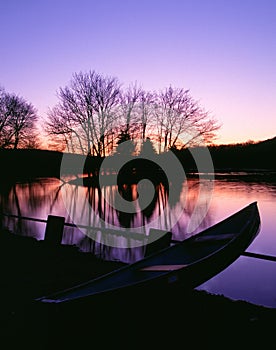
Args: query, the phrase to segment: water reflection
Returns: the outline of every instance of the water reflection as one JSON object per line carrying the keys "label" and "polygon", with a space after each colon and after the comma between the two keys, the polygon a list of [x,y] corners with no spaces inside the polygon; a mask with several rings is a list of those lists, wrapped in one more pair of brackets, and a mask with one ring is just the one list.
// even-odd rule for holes
{"label": "water reflection", "polygon": [[[55,211],[59,201],[61,185],[60,181],[51,179],[39,179],[35,181],[23,183],[5,184],[0,187],[0,212],[3,213],[13,214],[18,216],[40,218],[44,219],[53,211]],[[10,218],[11,217],[4,217],[0,224],[9,228],[13,232],[17,234],[32,236],[39,239],[42,239],[41,233],[43,225],[37,222],[32,224],[26,220]]]}
{"label": "water reflection", "polygon": [[[66,222],[71,222],[103,230],[116,228],[123,235],[101,234],[94,230],[93,235],[84,228],[79,229],[68,227],[64,230],[63,243],[78,245],[82,250],[89,251],[108,257],[108,253],[114,259],[121,259],[123,255],[130,259],[129,255],[134,254],[133,259],[141,258],[144,253],[144,242],[134,242],[131,247],[136,245],[137,249],[129,249],[128,239],[133,238],[125,234],[125,230],[148,236],[151,228],[163,230],[169,230],[173,232],[173,238],[181,240],[187,237],[187,225],[193,214],[195,207],[201,207],[202,211],[206,211],[207,201],[198,203],[200,185],[197,180],[183,181],[181,189],[178,193],[178,198],[174,197],[176,192],[171,190],[168,184],[160,182],[152,184],[147,182],[130,184],[96,186],[82,186],[71,183],[65,183],[53,178],[46,178],[27,183],[17,183],[2,187],[0,191],[0,212],[26,217],[37,218],[45,220],[49,214],[54,215],[64,216]],[[17,234],[32,236],[38,239],[44,239],[45,225],[40,223],[4,216],[1,223]],[[199,220],[197,230],[207,227],[211,222],[206,214],[203,220]],[[145,207],[141,193],[149,193],[153,191],[150,202]],[[126,201],[129,210],[118,210],[120,197]],[[113,245],[118,248],[108,247],[113,239],[118,241]],[[169,195],[170,191],[175,194],[173,198]],[[89,238],[96,237],[96,242]],[[116,258],[116,249],[118,254]]]}
{"label": "water reflection", "polygon": [[[229,215],[252,201],[258,200],[263,223],[264,221],[272,226],[274,220],[276,189],[275,183],[233,181],[225,180],[216,180],[214,191],[210,193],[210,183],[208,179],[204,181],[193,178],[183,181],[182,187],[178,192],[178,198],[170,196],[170,186],[161,182],[152,184],[146,182],[142,184],[140,190],[137,183],[121,184],[117,186],[113,184],[101,186],[83,186],[70,183],[64,183],[57,179],[51,178],[45,178],[27,183],[18,183],[0,186],[0,212],[14,214],[20,216],[39,218],[45,220],[49,214],[64,216],[66,221],[102,229],[114,228],[123,233],[127,230],[133,231],[148,236],[150,228],[173,231],[173,239],[181,240],[211,225]],[[3,217],[1,224],[8,227],[17,234],[33,236],[38,239],[44,239],[45,225],[37,222],[30,222],[25,220]],[[63,243],[78,245],[83,251],[95,251],[97,244],[90,239],[87,230],[68,227],[64,230]],[[252,243],[258,252],[258,247],[262,247],[264,253],[274,254],[276,250],[276,244],[272,245],[266,240],[260,238]],[[139,195],[139,191],[149,192],[154,189],[151,201],[144,209]],[[120,197],[127,201],[128,212],[118,210],[117,203]],[[117,246],[126,247],[124,234],[123,237],[115,236],[111,239],[108,235],[107,240],[121,240]],[[273,230],[270,229],[269,237],[274,240]],[[99,247],[101,251],[107,252],[108,248]],[[98,239],[103,242],[103,237]],[[112,251],[112,256],[117,255]],[[212,198],[210,204],[210,194]]]}
{"label": "water reflection", "polygon": [[[120,224],[120,226],[127,228],[132,227],[134,223],[134,219],[135,207],[133,201],[137,200],[137,185],[123,184],[119,184],[118,187],[118,192],[115,192],[115,198],[114,205],[115,203],[115,208],[118,208],[118,201],[120,200],[120,196],[127,201],[128,201],[128,206],[131,207],[129,211],[129,212],[122,211],[116,209],[116,212],[118,220]],[[113,216],[112,219],[114,220]]]}

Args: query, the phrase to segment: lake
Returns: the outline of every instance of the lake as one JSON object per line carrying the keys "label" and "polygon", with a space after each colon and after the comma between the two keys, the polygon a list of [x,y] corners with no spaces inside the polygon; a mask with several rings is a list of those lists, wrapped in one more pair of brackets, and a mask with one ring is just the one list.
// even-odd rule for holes
{"label": "lake", "polygon": [[[175,240],[182,240],[218,222],[252,202],[257,201],[261,218],[261,228],[259,234],[246,251],[276,256],[276,231],[275,227],[276,205],[276,181],[257,174],[237,173],[220,174],[216,179],[191,177],[183,181],[182,187],[178,189],[178,195],[169,195],[174,192],[163,183],[150,184],[146,181],[138,185],[137,184],[117,186],[112,183],[100,187],[86,187],[69,182],[63,182],[55,178],[40,178],[33,181],[4,185],[0,189],[0,211],[7,214],[46,220],[49,214],[65,217],[67,223],[75,223],[80,227],[65,226],[62,243],[77,245],[81,250],[91,252],[106,259],[132,262],[141,259],[144,253],[144,245],[137,235],[148,236],[151,229],[166,230],[170,229]],[[276,262],[266,261],[241,255],[235,262],[216,276],[197,288],[216,294],[221,294],[236,300],[244,300],[257,304],[276,308]],[[17,234],[35,237],[39,240],[44,239],[45,223],[5,216],[2,224]],[[152,200],[148,203],[142,200],[145,195]],[[130,240],[129,233],[134,234]]]}

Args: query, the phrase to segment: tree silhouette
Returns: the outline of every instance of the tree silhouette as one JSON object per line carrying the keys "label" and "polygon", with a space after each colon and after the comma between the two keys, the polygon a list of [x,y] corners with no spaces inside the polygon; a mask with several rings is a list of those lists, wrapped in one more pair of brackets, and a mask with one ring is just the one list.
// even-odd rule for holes
{"label": "tree silhouette", "polygon": [[105,77],[92,70],[87,73],[82,73],[74,74],[69,86],[60,89],[58,93],[59,103],[52,109],[48,113],[49,119],[47,123],[47,128],[48,134],[61,137],[71,151],[80,151],[84,154],[92,154],[98,156],[105,156],[112,133],[112,129],[115,128],[115,122],[118,116],[116,113],[116,108],[118,104],[120,89],[117,79],[112,77]]}
{"label": "tree silhouette", "polygon": [[193,99],[188,90],[170,87],[162,91],[158,94],[155,112],[155,118],[157,134],[157,138],[159,146],[159,152],[178,147],[182,148],[188,145],[202,144],[203,142],[207,143],[211,142],[215,135],[215,133],[220,127],[214,119],[210,117],[208,113],[200,106],[198,102]]}
{"label": "tree silhouette", "polygon": [[138,153],[148,136],[157,148],[158,154],[171,149],[178,149],[193,145],[211,143],[219,126],[214,118],[210,116],[190,94],[189,90],[178,88],[169,87],[158,93],[145,91],[135,83],[123,89],[116,78],[104,76],[93,71],[86,73],[74,74],[68,86],[59,89],[58,96],[60,102],[49,111],[46,129],[49,135],[56,140],[66,145],[68,151],[85,154],[89,154],[103,157],[113,153],[116,147],[127,137],[135,143],[136,151]]}
{"label": "tree silhouette", "polygon": [[141,87],[138,87],[136,83],[129,86],[125,91],[121,91],[120,98],[120,118],[121,124],[120,126],[123,131],[122,132],[126,135],[134,135],[137,127],[137,120],[139,117],[139,112],[138,110],[140,101],[143,91]]}
{"label": "tree silhouette", "polygon": [[140,156],[151,157],[157,154],[157,153],[152,142],[148,136],[144,142],[143,142],[141,147]]}
{"label": "tree silhouette", "polygon": [[119,134],[118,138],[116,152],[116,154],[125,155],[133,155],[135,150],[135,145],[129,134],[125,131],[123,131]]}
{"label": "tree silhouette", "polygon": [[36,124],[38,117],[34,106],[23,98],[14,94],[6,93],[3,88],[0,91],[0,148],[33,148],[38,146],[38,141],[35,133],[36,131]]}

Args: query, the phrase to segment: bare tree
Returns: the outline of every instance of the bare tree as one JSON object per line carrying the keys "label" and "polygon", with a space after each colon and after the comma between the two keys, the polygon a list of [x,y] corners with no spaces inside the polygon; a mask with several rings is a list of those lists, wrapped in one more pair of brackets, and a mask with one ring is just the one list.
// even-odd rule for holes
{"label": "bare tree", "polygon": [[37,113],[33,105],[25,100],[25,99],[14,94],[10,94],[1,89],[0,96],[0,148],[24,148],[38,146],[38,141],[35,133],[36,127],[36,123],[38,119]]}
{"label": "bare tree", "polygon": [[165,151],[170,148],[180,147],[184,147],[188,145],[193,145],[203,141],[206,143],[211,142],[215,135],[215,131],[218,130],[219,126],[214,119],[210,117],[208,112],[204,111],[197,101],[192,98],[188,90],[169,87],[159,93],[155,110],[155,116],[157,136],[159,147],[159,152]]}
{"label": "bare tree", "polygon": [[123,91],[120,96],[121,123],[122,123],[120,132],[126,135],[129,135],[129,137],[134,136],[135,130],[136,132],[137,123],[139,102],[143,92],[141,87],[139,87],[136,82],[135,84],[129,86],[126,91]]}
{"label": "bare tree", "polygon": [[92,125],[93,139],[96,140],[96,146],[95,150],[97,155],[101,156],[105,156],[107,154],[105,152],[107,148],[110,141],[109,137],[112,133],[112,129],[114,129],[116,120],[118,119],[118,108],[120,93],[120,87],[117,79],[110,77],[103,77],[99,75],[94,73],[94,77],[92,86],[93,100],[93,107],[96,114],[96,118],[92,119]]}
{"label": "bare tree", "polygon": [[63,150],[66,146],[68,152],[79,153],[84,154],[88,152],[87,147],[87,142],[86,137],[82,136],[83,132],[79,124],[75,119],[75,116],[72,116],[69,112],[65,110],[59,105],[57,105],[48,112],[48,119],[45,124],[45,129],[49,136],[50,134],[56,148],[57,144],[59,148]]}
{"label": "bare tree", "polygon": [[135,141],[135,145],[138,152],[142,147],[143,143],[146,139],[148,130],[150,134],[153,125],[150,120],[153,115],[155,99],[155,94],[144,90],[136,83],[128,87],[126,91],[122,91],[120,101],[120,112],[121,110],[120,119],[121,123],[117,132],[119,142],[122,142],[122,140],[130,140]]}
{"label": "bare tree", "polygon": [[91,72],[74,74],[69,86],[60,89],[58,93],[59,103],[48,113],[49,119],[47,123],[48,134],[61,136],[73,152],[76,148],[80,149],[82,153],[91,154],[99,156],[105,156],[110,141],[110,137],[116,118],[118,117],[116,109],[118,105],[120,91],[120,87],[116,78],[103,76],[93,71],[89,71]]}
{"label": "bare tree", "polygon": [[153,119],[154,113],[154,105],[156,101],[156,94],[151,92],[142,91],[140,98],[140,111],[139,116],[141,127],[141,139],[142,143],[146,140],[147,134],[147,129],[152,126],[151,120]]}
{"label": "bare tree", "polygon": [[6,94],[4,88],[0,87],[0,146],[1,148],[5,147],[7,143],[7,139],[9,138],[7,134],[8,130],[8,124],[9,114],[8,110]]}

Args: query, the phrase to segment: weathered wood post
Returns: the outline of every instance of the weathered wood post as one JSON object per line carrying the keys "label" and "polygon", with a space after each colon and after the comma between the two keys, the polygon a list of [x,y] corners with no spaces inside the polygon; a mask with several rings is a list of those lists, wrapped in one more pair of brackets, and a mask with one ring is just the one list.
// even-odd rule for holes
{"label": "weathered wood post", "polygon": [[57,245],[61,244],[63,233],[65,218],[60,216],[48,215],[46,227],[44,240],[48,243],[52,245]]}
{"label": "weathered wood post", "polygon": [[151,243],[147,244],[146,247],[145,252],[145,256],[147,256],[160,250],[169,246],[171,242],[172,234],[169,230],[168,232],[165,231],[151,228],[149,233],[152,239]]}

